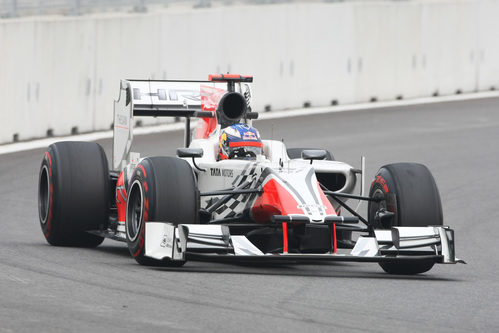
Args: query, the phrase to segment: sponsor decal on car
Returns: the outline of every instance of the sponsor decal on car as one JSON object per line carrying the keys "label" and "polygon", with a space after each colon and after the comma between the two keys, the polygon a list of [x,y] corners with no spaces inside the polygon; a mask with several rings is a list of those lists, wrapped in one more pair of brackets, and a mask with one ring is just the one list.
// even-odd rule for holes
{"label": "sponsor decal on car", "polygon": [[211,176],[215,176],[228,177],[232,178],[233,176],[233,171],[234,170],[230,169],[211,168],[210,167]]}
{"label": "sponsor decal on car", "polygon": [[173,245],[172,240],[167,236],[169,235],[164,235],[161,243],[160,246],[161,247],[169,249],[171,249]]}
{"label": "sponsor decal on car", "polygon": [[312,213],[320,213],[327,208],[325,205],[317,204],[301,204],[297,205],[297,208],[302,209],[309,209]]}

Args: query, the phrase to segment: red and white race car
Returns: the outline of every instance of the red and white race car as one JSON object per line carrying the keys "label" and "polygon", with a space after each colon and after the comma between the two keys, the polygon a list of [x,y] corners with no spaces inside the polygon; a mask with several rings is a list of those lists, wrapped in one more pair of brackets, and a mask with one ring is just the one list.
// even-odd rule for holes
{"label": "red and white race car", "polygon": [[[126,242],[131,254],[140,264],[151,265],[182,266],[187,260],[300,262],[308,260],[378,262],[385,271],[396,274],[415,274],[427,271],[436,263],[450,263],[463,262],[455,257],[453,230],[442,225],[442,209],[438,190],[430,171],[422,164],[402,163],[386,165],[380,168],[371,185],[368,196],[364,194],[364,159],[359,169],[335,160],[330,153],[322,149],[288,148],[281,141],[261,140],[257,131],[251,127],[252,120],[259,115],[250,108],[252,77],[228,74],[210,76],[208,81],[155,81],[121,80],[120,95],[114,106],[114,134],[112,171],[109,171],[107,158],[101,146],[87,142],[58,142],[49,147],[43,158],[39,178],[39,212],[42,231],[50,244],[72,246],[98,246],[105,237]],[[177,156],[158,156],[142,158],[131,150],[134,116],[181,117],[186,118],[185,147],[177,149]],[[346,203],[350,199],[369,201],[366,218]],[[190,121],[192,117],[201,118],[191,134]],[[353,194],[358,176],[361,180],[359,195]],[[246,146],[257,147],[249,153],[241,148]],[[237,140],[229,143],[227,137],[233,137]],[[342,216],[341,211],[349,212],[349,216]],[[225,154],[225,146],[232,150]]]}

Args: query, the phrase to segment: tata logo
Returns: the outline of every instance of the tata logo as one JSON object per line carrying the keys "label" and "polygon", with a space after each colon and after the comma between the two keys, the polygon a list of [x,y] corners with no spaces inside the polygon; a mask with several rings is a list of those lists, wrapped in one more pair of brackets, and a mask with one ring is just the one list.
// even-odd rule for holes
{"label": "tata logo", "polygon": [[211,176],[215,176],[230,177],[232,178],[233,176],[233,171],[234,170],[230,169],[211,168],[210,169]]}

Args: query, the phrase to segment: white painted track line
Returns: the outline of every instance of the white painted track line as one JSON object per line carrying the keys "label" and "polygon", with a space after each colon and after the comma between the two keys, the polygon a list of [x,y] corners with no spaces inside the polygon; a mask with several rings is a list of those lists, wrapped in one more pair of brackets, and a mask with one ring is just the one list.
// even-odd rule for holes
{"label": "white painted track line", "polygon": [[[411,106],[416,105],[471,100],[478,99],[499,97],[499,91],[490,91],[457,95],[417,98],[413,99],[389,101],[384,101],[372,103],[364,103],[332,106],[305,108],[268,112],[259,114],[259,120],[274,119],[280,118],[329,113],[356,111],[392,107]],[[47,147],[51,144],[60,141],[94,141],[104,139],[112,138],[114,131],[108,130],[106,131],[94,132],[86,134],[58,137],[54,137],[2,145],[0,145],[0,155],[5,154]],[[180,130],[185,127],[184,122],[180,123],[174,123],[135,128],[133,134],[136,135],[142,135]]]}

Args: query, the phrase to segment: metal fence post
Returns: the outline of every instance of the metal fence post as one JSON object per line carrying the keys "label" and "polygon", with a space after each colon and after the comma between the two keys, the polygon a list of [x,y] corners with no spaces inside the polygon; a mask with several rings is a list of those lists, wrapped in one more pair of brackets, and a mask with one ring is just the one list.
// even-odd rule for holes
{"label": "metal fence post", "polygon": [[81,15],[80,0],[68,0],[68,4],[70,8],[69,14],[72,15]]}
{"label": "metal fence post", "polygon": [[142,13],[147,11],[147,8],[145,4],[145,0],[137,0],[136,4],[133,9],[134,9],[135,12],[140,12]]}
{"label": "metal fence post", "polygon": [[6,17],[17,17],[18,15],[18,9],[17,0],[10,0],[10,5],[7,10]]}

